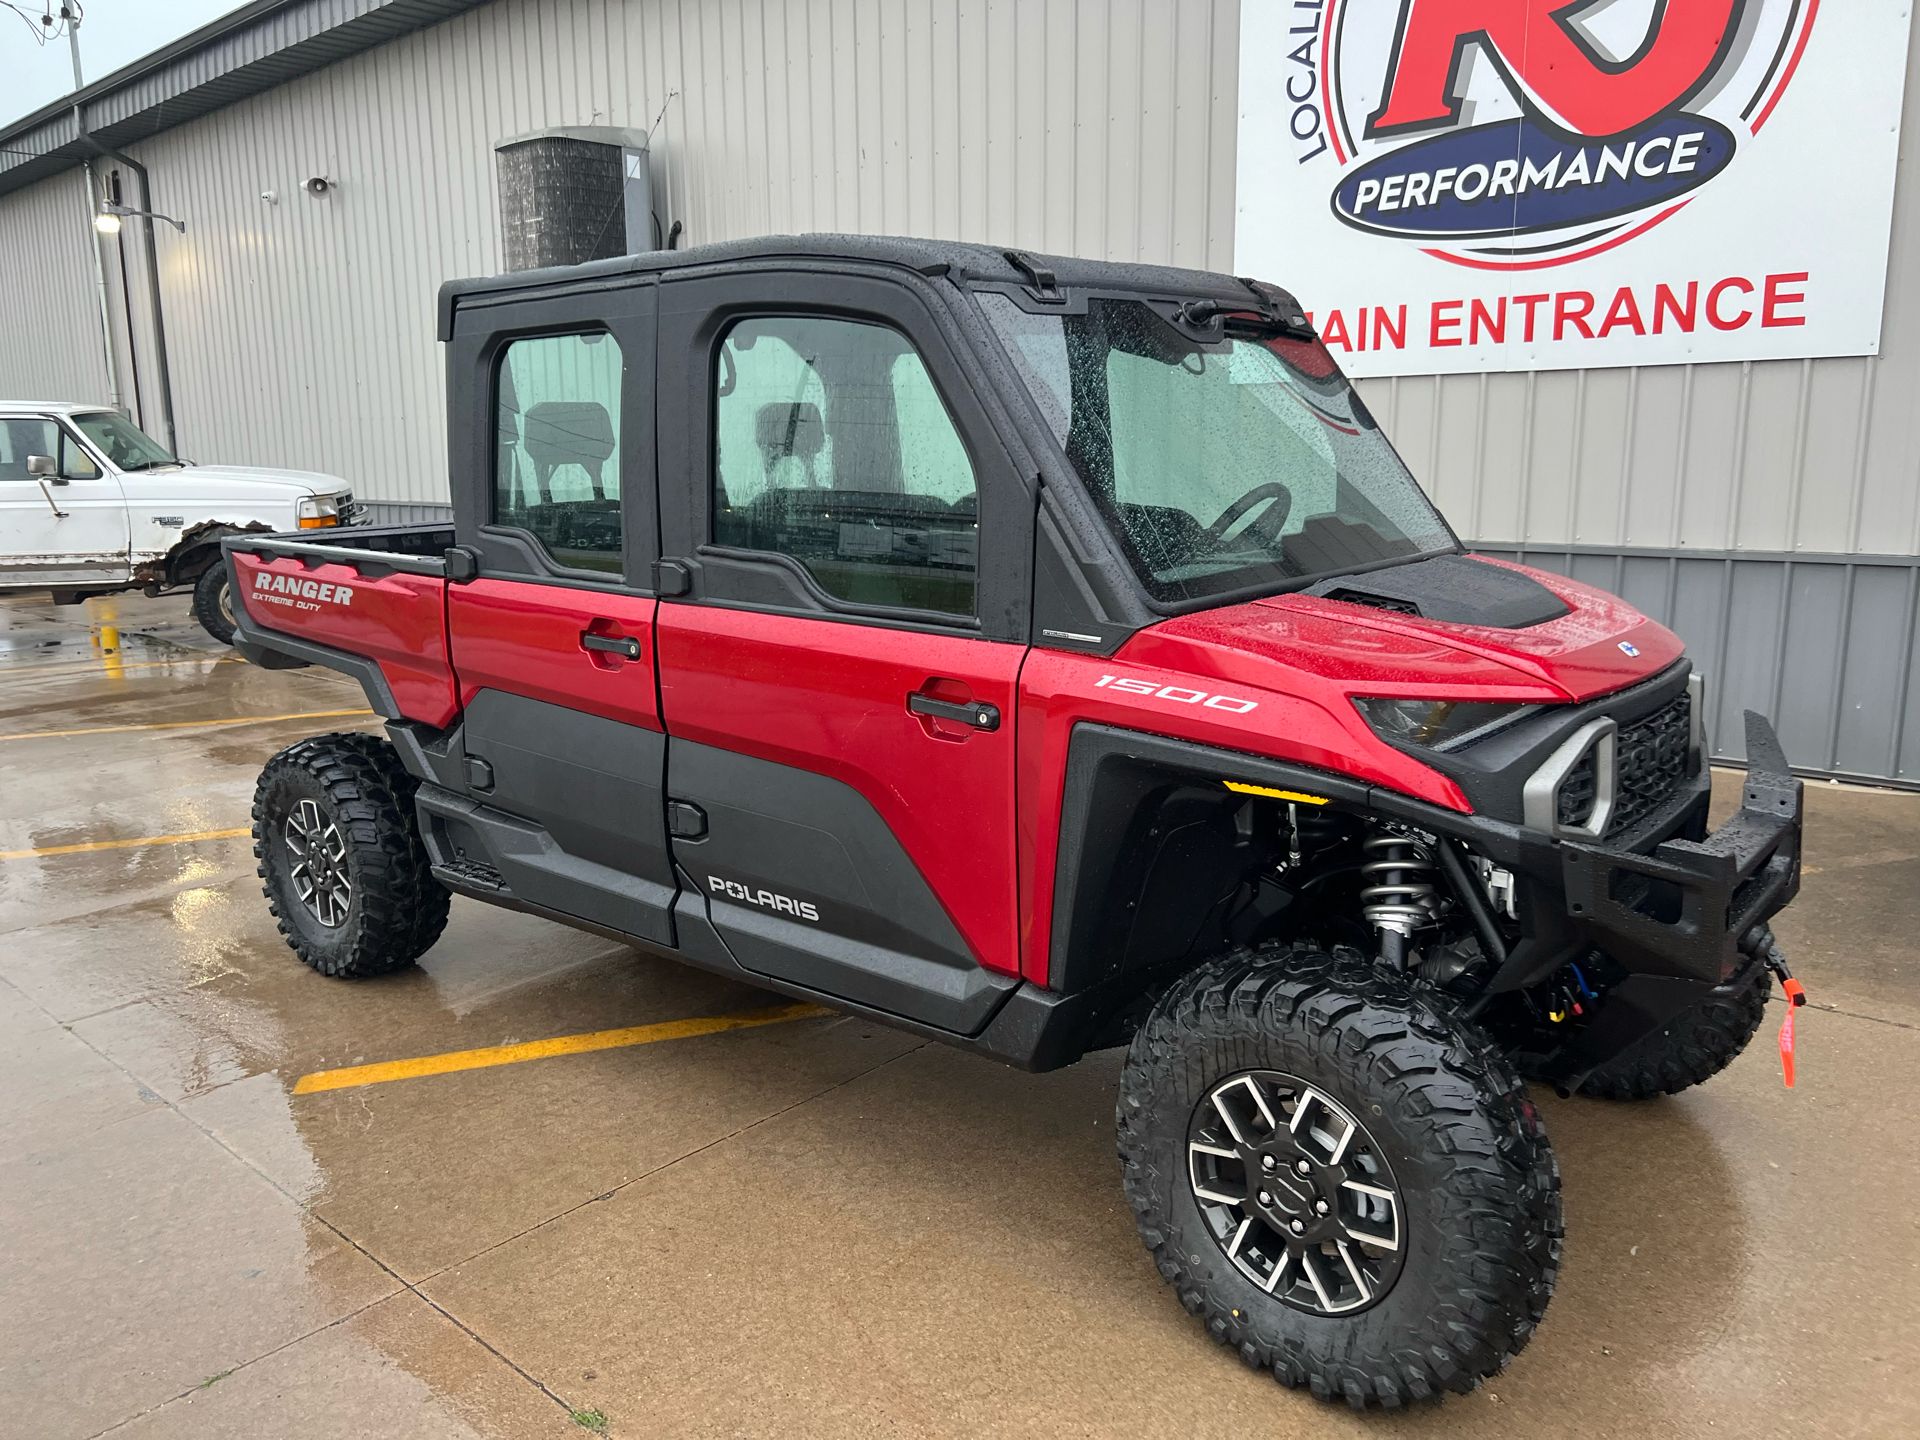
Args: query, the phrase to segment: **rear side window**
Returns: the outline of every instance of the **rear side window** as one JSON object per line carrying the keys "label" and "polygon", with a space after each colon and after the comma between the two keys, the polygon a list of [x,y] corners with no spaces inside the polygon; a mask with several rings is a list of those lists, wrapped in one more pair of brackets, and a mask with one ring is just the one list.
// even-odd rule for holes
{"label": "rear side window", "polygon": [[515,339],[504,350],[497,371],[494,523],[527,531],[560,565],[619,574],[622,569],[622,525],[620,496],[622,355],[616,339],[602,332]]}
{"label": "rear side window", "polygon": [[977,488],[972,459],[920,356],[905,335],[885,325],[795,315],[741,320],[727,333],[717,356],[712,537],[718,544],[785,555],[801,563],[830,596],[860,604],[973,616],[977,565]]}

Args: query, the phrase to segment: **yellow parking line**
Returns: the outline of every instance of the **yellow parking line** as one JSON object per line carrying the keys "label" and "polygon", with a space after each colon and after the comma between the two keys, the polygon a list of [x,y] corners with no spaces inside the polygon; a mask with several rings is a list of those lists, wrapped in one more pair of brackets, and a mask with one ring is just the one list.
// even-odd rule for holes
{"label": "yellow parking line", "polygon": [[233,828],[157,836],[77,843],[37,848],[0,851],[0,861],[204,841],[222,840],[251,835],[249,827]]}
{"label": "yellow parking line", "polygon": [[192,728],[214,728],[297,720],[372,715],[374,711],[361,707],[285,714],[185,721],[141,723],[48,731],[35,731],[0,734],[0,742],[34,739],[63,738],[105,734]]}
{"label": "yellow parking line", "polygon": [[555,1037],[544,1040],[451,1052],[406,1059],[317,1071],[301,1076],[292,1089],[294,1094],[309,1094],[615,1048],[621,1048],[796,1021],[832,1014],[828,1008],[808,1003],[797,1003],[765,1009]]}
{"label": "yellow parking line", "polygon": [[35,665],[14,666],[0,663],[0,678],[26,674],[64,671],[70,673],[99,673],[110,665],[114,674],[127,670],[195,664],[245,663],[242,656],[234,655],[215,656],[186,656],[163,660],[120,662],[108,657]]}

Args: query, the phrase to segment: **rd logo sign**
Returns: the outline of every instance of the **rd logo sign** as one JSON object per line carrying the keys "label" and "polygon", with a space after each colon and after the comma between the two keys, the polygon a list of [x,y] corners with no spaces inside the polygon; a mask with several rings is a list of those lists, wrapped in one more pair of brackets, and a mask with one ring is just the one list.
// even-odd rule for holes
{"label": "rd logo sign", "polygon": [[[1289,285],[1321,316],[1327,340],[1359,373],[1636,363],[1788,353],[1858,353],[1876,348],[1908,21],[1902,7],[1771,0],[1250,0],[1243,20],[1237,268]],[[1819,191],[1832,191],[1853,225],[1805,228]]]}
{"label": "rd logo sign", "polygon": [[[1356,229],[1428,242],[1438,254],[1467,264],[1564,263],[1625,242],[1679,211],[1690,193],[1711,182],[1735,161],[1739,136],[1757,133],[1794,77],[1818,6],[1746,0],[1674,0],[1654,7],[1559,0],[1326,0],[1322,69],[1325,140],[1345,173],[1332,194],[1335,214]],[[1755,47],[1769,58],[1749,91],[1718,84]],[[1392,28],[1353,20],[1368,9],[1396,13]]]}

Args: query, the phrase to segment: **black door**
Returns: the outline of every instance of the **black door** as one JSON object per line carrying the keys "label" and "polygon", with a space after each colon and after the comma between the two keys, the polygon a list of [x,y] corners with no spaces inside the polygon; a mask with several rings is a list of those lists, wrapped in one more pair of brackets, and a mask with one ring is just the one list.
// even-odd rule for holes
{"label": "black door", "polygon": [[607,288],[543,298],[538,292],[456,313],[450,357],[454,378],[452,464],[486,480],[458,486],[457,539],[477,557],[475,578],[449,587],[447,620],[451,660],[462,687],[465,795],[450,816],[483,838],[489,862],[516,900],[660,944],[673,944],[672,903],[676,888],[664,830],[663,785],[667,749],[657,704],[652,566],[657,553],[653,387],[656,285],[626,277]]}
{"label": "black door", "polygon": [[1019,981],[1018,871],[1014,797],[1017,676],[1025,653],[1034,502],[1025,467],[991,424],[982,386],[936,281],[840,268],[832,273],[766,268],[666,280],[662,287],[661,350],[677,360],[661,389],[664,567],[685,586],[662,599],[658,627],[670,800],[698,818],[672,842],[683,882],[681,932],[691,951],[696,919],[743,968],[952,1031],[975,1034]]}

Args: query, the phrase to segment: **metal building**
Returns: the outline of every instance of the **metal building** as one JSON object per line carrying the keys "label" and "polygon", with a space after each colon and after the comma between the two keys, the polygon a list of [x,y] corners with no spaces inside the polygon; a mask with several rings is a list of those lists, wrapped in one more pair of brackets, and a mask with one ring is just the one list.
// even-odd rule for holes
{"label": "metal building", "polygon": [[[444,502],[444,419],[432,299],[442,279],[502,269],[496,143],[556,126],[649,128],[652,207],[685,244],[782,231],[847,230],[976,239],[1040,250],[1228,269],[1233,265],[1240,8],[1233,0],[260,0],[0,132],[0,394],[117,399],[155,431],[166,401],[138,224],[95,250],[93,186],[133,185],[118,151],[147,167],[154,207],[187,223],[155,230],[169,390],[184,454],[332,471],[402,515]],[[1791,754],[1812,772],[1920,785],[1920,291],[1920,236],[1912,153],[1920,119],[1906,110],[1881,350],[1876,357],[1378,379],[1362,387],[1416,473],[1471,542],[1610,587],[1681,631],[1713,679],[1715,753],[1737,757],[1742,706],[1771,711]]]}

